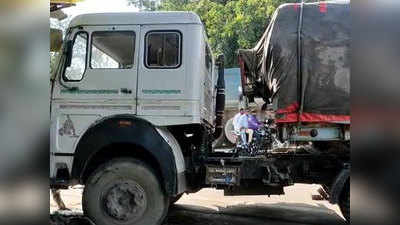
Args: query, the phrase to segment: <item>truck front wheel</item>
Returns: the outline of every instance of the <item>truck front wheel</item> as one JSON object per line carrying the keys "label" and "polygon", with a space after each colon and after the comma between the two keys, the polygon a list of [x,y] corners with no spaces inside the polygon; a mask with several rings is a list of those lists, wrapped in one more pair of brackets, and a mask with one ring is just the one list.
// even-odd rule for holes
{"label": "truck front wheel", "polygon": [[169,204],[169,199],[163,191],[159,181],[150,167],[139,161],[127,158],[119,158],[111,161],[103,165],[92,174],[87,181],[84,190],[82,202],[84,213],[97,225],[157,225],[161,224],[167,213]]}

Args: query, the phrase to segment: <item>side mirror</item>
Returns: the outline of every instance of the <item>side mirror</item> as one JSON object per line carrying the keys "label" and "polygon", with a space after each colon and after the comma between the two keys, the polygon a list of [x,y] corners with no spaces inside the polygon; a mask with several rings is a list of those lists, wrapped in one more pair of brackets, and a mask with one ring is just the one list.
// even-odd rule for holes
{"label": "side mirror", "polygon": [[51,28],[50,31],[50,51],[52,52],[56,52],[60,51],[61,47],[62,47],[63,39],[62,39],[63,37],[62,30],[56,29]]}
{"label": "side mirror", "polygon": [[68,40],[66,43],[64,50],[64,54],[66,55],[66,67],[70,67],[71,65],[72,60],[73,46],[74,42],[72,40]]}

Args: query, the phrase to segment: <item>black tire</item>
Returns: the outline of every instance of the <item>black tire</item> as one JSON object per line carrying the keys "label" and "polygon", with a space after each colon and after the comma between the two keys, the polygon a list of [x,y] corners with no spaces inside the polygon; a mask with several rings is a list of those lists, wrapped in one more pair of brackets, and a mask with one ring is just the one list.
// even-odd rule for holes
{"label": "black tire", "polygon": [[183,195],[183,194],[184,193],[180,194],[174,197],[170,197],[170,205],[171,205],[177,202]]}
{"label": "black tire", "polygon": [[350,187],[349,183],[347,183],[344,188],[342,192],[340,197],[339,206],[343,215],[349,225],[350,221]]}
{"label": "black tire", "polygon": [[160,183],[152,169],[140,161],[128,158],[118,158],[111,161],[101,166],[96,171],[92,173],[86,183],[82,199],[83,212],[97,225],[160,225],[164,219],[167,213],[169,205],[169,200],[161,187]]}

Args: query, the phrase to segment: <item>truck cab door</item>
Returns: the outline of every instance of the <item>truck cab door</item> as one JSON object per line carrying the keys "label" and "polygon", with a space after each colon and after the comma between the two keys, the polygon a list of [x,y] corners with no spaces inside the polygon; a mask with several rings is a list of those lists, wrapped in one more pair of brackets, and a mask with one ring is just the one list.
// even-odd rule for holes
{"label": "truck cab door", "polygon": [[70,45],[70,57],[64,54],[52,93],[51,106],[51,152],[56,153],[73,153],[79,138],[97,119],[119,114],[136,114],[138,61],[140,26],[128,26],[84,26],[72,30],[66,41],[66,46]]}
{"label": "truck cab door", "polygon": [[185,72],[185,59],[182,55],[184,46],[182,31],[186,28],[182,25],[143,25],[141,28],[141,43],[143,47],[140,53],[142,59],[139,63],[138,90],[138,115],[145,116],[180,116],[184,114],[185,105],[183,100],[187,94],[185,92],[186,81]]}
{"label": "truck cab door", "polygon": [[68,105],[71,100],[78,104],[92,105],[97,107],[91,107],[105,110],[102,114],[112,114],[113,109],[120,109],[129,114],[136,114],[136,96],[139,41],[140,26],[87,26],[75,31],[71,36],[73,44],[70,65],[66,65],[61,73],[59,81],[55,87],[53,96],[53,100],[61,101]]}

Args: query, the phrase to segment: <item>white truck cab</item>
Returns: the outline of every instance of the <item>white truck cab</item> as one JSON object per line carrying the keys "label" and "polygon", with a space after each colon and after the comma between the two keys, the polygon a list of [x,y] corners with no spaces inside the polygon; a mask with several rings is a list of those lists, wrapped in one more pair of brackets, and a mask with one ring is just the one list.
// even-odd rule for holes
{"label": "white truck cab", "polygon": [[[50,178],[52,188],[63,188],[78,183],[86,185],[83,203],[85,212],[98,224],[115,224],[122,221],[131,224],[155,224],[160,222],[168,205],[168,200],[190,189],[189,167],[194,170],[192,157],[194,149],[198,149],[199,154],[209,149],[212,136],[215,132],[217,83],[217,72],[214,58],[210,49],[202,22],[196,14],[189,12],[147,12],[145,13],[119,13],[87,14],[78,16],[72,20],[66,33],[63,49],[57,68],[52,76],[51,93],[51,141]],[[115,212],[115,208],[122,207],[113,201],[118,196],[136,201],[143,200],[135,212],[126,207],[124,211]],[[106,170],[124,171],[126,179],[112,177],[104,174]],[[96,213],[99,195],[108,217],[99,217]],[[154,209],[147,212],[149,207]],[[153,214],[150,218],[147,213]]]}

